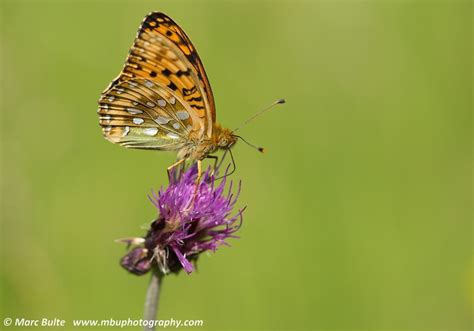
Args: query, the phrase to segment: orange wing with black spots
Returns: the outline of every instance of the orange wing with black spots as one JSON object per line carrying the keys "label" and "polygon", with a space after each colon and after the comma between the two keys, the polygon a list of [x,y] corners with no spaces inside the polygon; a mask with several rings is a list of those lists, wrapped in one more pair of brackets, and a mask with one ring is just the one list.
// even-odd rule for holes
{"label": "orange wing with black spots", "polygon": [[211,117],[214,123],[216,119],[214,99],[211,87],[201,60],[195,48],[187,35],[173,20],[163,13],[152,13],[145,18],[145,19],[140,30],[152,31],[156,31],[162,35],[164,35],[176,45],[184,54],[195,70],[199,79],[203,86],[204,91],[204,95],[207,99],[212,116]]}
{"label": "orange wing with black spots", "polygon": [[[104,134],[108,140],[133,148],[148,148],[159,149],[166,139],[166,149],[177,149],[182,147],[190,136],[201,138],[210,138],[216,118],[214,101],[212,91],[202,63],[193,45],[183,30],[170,18],[164,14],[153,12],[146,16],[139,29],[123,69],[119,76],[114,80],[102,94],[99,111]],[[163,125],[164,118],[169,119],[168,123],[176,123],[167,127]],[[116,93],[124,89],[127,93],[121,95]],[[154,94],[160,101],[149,99]],[[147,107],[147,102],[153,103],[155,107]],[[137,111],[129,109],[141,110],[141,114],[131,114]],[[157,128],[159,133],[150,136]],[[174,105],[170,104],[170,100],[176,101]],[[179,111],[180,116],[172,114]]]}

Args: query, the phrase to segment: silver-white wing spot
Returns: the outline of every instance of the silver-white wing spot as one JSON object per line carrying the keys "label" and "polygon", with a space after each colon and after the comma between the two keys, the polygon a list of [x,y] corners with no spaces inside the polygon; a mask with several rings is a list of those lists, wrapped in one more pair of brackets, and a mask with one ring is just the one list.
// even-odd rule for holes
{"label": "silver-white wing spot", "polygon": [[139,125],[143,123],[144,121],[144,119],[142,118],[133,118],[133,123]]}
{"label": "silver-white wing spot", "polygon": [[162,99],[158,100],[157,99],[157,104],[161,107],[165,107],[166,105],[166,101]]}
{"label": "silver-white wing spot", "polygon": [[124,137],[127,136],[130,131],[130,127],[129,126],[125,126],[122,136]]}
{"label": "silver-white wing spot", "polygon": [[139,114],[143,113],[143,111],[139,109],[133,108],[127,108],[127,112],[133,115]]}
{"label": "silver-white wing spot", "polygon": [[159,116],[155,119],[156,123],[157,123],[161,125],[167,124],[167,123],[172,119],[167,117],[161,116]]}
{"label": "silver-white wing spot", "polygon": [[149,136],[154,136],[158,133],[158,129],[156,128],[147,128],[143,130],[144,134],[148,135]]}
{"label": "silver-white wing spot", "polygon": [[151,81],[147,80],[143,83],[149,88],[152,88],[154,85]]}
{"label": "silver-white wing spot", "polygon": [[188,112],[186,111],[177,111],[176,114],[177,118],[181,120],[185,120],[189,118],[190,116]]}

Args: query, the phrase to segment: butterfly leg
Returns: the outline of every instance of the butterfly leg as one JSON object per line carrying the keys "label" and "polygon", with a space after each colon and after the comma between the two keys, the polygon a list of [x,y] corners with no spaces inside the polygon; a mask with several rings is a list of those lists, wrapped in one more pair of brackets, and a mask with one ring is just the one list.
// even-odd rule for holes
{"label": "butterfly leg", "polygon": [[199,184],[200,180],[202,176],[202,160],[198,160],[197,163],[198,173],[197,177],[196,184]]}
{"label": "butterfly leg", "polygon": [[185,161],[185,159],[181,159],[179,160],[167,168],[168,178],[171,182],[171,171],[176,167],[181,164]]}
{"label": "butterfly leg", "polygon": [[199,183],[202,176],[202,160],[197,160],[197,167],[198,171],[197,178],[195,183],[195,187],[193,195],[193,201],[196,199],[199,187]]}
{"label": "butterfly leg", "polygon": [[214,164],[212,168],[211,175],[212,177],[217,170],[217,164],[219,159],[218,156],[212,155],[207,155],[209,156],[206,156],[206,158],[215,160],[214,161]]}

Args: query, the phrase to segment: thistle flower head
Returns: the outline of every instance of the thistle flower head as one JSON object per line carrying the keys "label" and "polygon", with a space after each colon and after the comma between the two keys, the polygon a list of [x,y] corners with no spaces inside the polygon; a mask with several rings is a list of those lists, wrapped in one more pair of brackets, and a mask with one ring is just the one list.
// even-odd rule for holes
{"label": "thistle flower head", "polygon": [[143,243],[130,251],[121,261],[121,265],[130,272],[140,275],[146,273],[154,266],[158,267],[161,273],[177,272],[183,268],[187,273],[191,273],[194,269],[192,262],[197,260],[199,254],[205,251],[214,251],[221,245],[229,245],[224,241],[228,238],[237,238],[234,234],[241,225],[243,209],[232,215],[232,211],[240,191],[240,183],[236,194],[232,194],[232,181],[226,191],[226,177],[218,183],[209,169],[198,183],[196,182],[198,173],[197,167],[193,166],[185,172],[174,173],[168,187],[152,194],[149,198],[159,212],[157,219],[153,222],[144,240],[136,239],[125,240],[129,243]]}

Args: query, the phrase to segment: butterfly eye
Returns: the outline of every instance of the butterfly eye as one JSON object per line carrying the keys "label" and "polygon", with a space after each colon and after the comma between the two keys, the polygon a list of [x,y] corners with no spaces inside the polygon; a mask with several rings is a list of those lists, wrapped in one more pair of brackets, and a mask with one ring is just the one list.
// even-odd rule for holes
{"label": "butterfly eye", "polygon": [[221,138],[223,139],[220,139],[218,144],[220,147],[224,147],[228,145],[228,140],[225,138]]}

